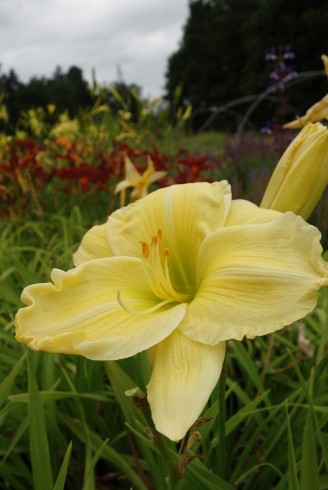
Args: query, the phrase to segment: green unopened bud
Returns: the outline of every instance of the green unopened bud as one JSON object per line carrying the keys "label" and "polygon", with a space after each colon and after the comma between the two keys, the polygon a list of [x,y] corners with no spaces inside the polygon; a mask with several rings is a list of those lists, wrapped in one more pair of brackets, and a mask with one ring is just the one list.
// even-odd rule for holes
{"label": "green unopened bud", "polygon": [[314,124],[309,123],[301,131],[289,146],[281,158],[276,167],[270,180],[261,203],[261,208],[272,209],[282,212],[291,211],[307,219],[310,215],[317,204],[328,182],[328,128],[319,123]]}

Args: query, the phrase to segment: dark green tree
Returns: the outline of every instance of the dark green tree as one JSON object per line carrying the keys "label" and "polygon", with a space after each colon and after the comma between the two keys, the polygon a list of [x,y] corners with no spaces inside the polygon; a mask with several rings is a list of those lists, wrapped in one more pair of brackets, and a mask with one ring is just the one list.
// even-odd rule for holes
{"label": "dark green tree", "polygon": [[31,108],[41,107],[45,107],[49,104],[54,104],[59,111],[68,110],[70,115],[73,117],[77,115],[81,108],[91,107],[94,101],[94,97],[92,96],[87,83],[83,78],[82,70],[75,66],[71,66],[65,74],[60,67],[57,67],[52,78],[44,78],[32,77],[28,83],[24,84],[20,82],[15,72],[11,69],[8,75],[4,74],[0,75],[0,91],[3,95],[3,102],[7,107],[12,125],[15,125],[22,111],[26,111]]}
{"label": "dark green tree", "polygon": [[18,95],[23,85],[20,81],[15,71],[11,69],[8,74],[9,75],[3,74],[0,75],[0,92],[3,97],[3,102],[9,110],[11,116],[15,119],[17,118],[20,111],[20,102],[18,98]]}
{"label": "dark green tree", "polygon": [[53,104],[60,110],[68,110],[71,116],[75,116],[78,112],[80,108],[91,106],[93,101],[87,82],[83,78],[83,74],[81,69],[75,66],[71,66],[67,72],[68,73],[63,73],[60,67],[56,68],[53,78],[49,80],[48,84],[49,90],[49,101]]}
{"label": "dark green tree", "polygon": [[44,78],[40,78],[32,77],[27,85],[22,85],[18,91],[17,96],[20,102],[20,110],[25,111],[32,107],[45,107],[49,102],[49,86],[48,81]]}
{"label": "dark green tree", "polygon": [[[278,48],[290,45],[295,53],[295,67],[298,72],[305,72],[322,70],[320,55],[328,51],[327,27],[328,23],[328,9],[323,9],[321,0],[292,0],[288,2],[284,0],[191,0],[189,4],[189,16],[185,26],[179,49],[169,58],[166,79],[166,96],[172,105],[175,101],[176,86],[182,85],[180,103],[192,102],[195,113],[200,115],[194,122],[194,127],[198,128],[209,115],[205,108],[219,107],[235,99],[262,93],[267,88],[271,66],[265,62],[265,55],[273,45]],[[311,79],[303,85],[293,86],[291,104],[301,112],[328,90],[323,73],[321,77]],[[272,109],[267,102],[253,116],[260,125]],[[229,127],[228,111],[225,118],[221,116],[217,122]],[[240,105],[237,110],[244,114],[248,107]]]}

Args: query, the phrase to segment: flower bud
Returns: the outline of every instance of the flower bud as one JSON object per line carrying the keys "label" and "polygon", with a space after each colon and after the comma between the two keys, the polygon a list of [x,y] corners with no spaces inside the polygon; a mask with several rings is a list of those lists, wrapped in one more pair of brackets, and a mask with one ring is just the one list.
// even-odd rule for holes
{"label": "flower bud", "polygon": [[261,203],[262,208],[272,209],[282,212],[291,211],[307,219],[317,204],[328,182],[328,128],[319,123],[314,124],[308,123],[297,136],[289,146],[278,163],[273,173],[268,185]]}

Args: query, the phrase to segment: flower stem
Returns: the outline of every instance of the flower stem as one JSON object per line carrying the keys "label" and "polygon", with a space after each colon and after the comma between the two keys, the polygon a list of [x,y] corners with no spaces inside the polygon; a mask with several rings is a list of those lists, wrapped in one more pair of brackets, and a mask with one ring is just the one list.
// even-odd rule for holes
{"label": "flower stem", "polygon": [[165,460],[168,473],[168,478],[167,476],[168,484],[168,490],[180,490],[182,481],[181,469],[180,468],[181,463],[179,454],[174,454],[176,455],[171,454],[166,444],[165,436],[157,432],[156,435],[157,442],[157,446],[161,453],[164,460]]}
{"label": "flower stem", "polygon": [[165,461],[165,482],[167,485],[168,490],[180,490],[181,488],[186,464],[189,462],[186,458],[186,453],[188,449],[189,432],[180,444],[180,450],[177,452],[173,444],[162,434],[157,431],[151,416],[150,408],[147,400],[139,388],[135,388],[126,392],[127,395],[132,397],[134,403],[138,408],[143,409],[143,413],[149,425],[149,432],[152,436],[154,444],[161,454],[162,461]]}
{"label": "flower stem", "polygon": [[168,465],[169,473],[168,482],[169,480],[169,487],[168,485],[169,490],[180,490],[181,486],[182,480],[179,474],[179,470],[177,462],[176,464],[174,464]]}
{"label": "flower stem", "polygon": [[218,465],[219,471],[220,476],[224,479],[226,479],[227,469],[227,457],[226,438],[225,431],[226,413],[225,396],[226,378],[227,374],[226,367],[226,358],[222,368],[221,376],[219,382],[219,428],[218,426],[219,434],[219,449],[218,453],[219,457]]}

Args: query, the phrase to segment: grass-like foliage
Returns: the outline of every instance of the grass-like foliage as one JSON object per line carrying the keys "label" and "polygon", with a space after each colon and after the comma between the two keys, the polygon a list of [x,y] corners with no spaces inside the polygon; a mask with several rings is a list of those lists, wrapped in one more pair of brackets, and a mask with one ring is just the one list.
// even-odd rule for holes
{"label": "grass-like foliage", "polygon": [[[104,222],[108,214],[118,206],[119,199],[114,187],[124,179],[124,159],[128,156],[142,175],[150,158],[156,170],[165,171],[166,178],[155,184],[161,186],[179,183],[228,179],[232,186],[234,198],[246,198],[259,204],[273,168],[291,139],[288,133],[264,137],[250,132],[228,137],[215,133],[206,133],[191,137],[181,129],[189,110],[177,116],[178,126],[174,128],[168,124],[166,111],[158,113],[154,107],[145,107],[137,126],[125,106],[114,118],[109,107],[100,103],[78,120],[58,113],[55,125],[49,125],[46,109],[27,112],[13,134],[0,133],[0,299],[0,490],[113,490],[117,489],[156,490],[176,489],[189,490],[328,490],[328,289],[322,290],[317,307],[307,318],[274,334],[248,341],[230,343],[222,375],[202,416],[180,444],[176,444],[155,432],[146,401],[142,396],[146,389],[151,367],[145,353],[116,362],[93,362],[81,357],[30,351],[15,341],[13,319],[18,308],[22,289],[32,283],[47,282],[52,268],[67,270],[73,267],[72,257],[85,231],[93,224]],[[327,237],[327,194],[310,218]],[[137,387],[139,396],[127,396],[126,392]]]}
{"label": "grass-like foliage", "polygon": [[80,357],[30,352],[14,340],[13,316],[21,304],[19,296],[24,285],[48,280],[51,267],[72,268],[72,254],[93,217],[85,209],[74,207],[70,214],[60,212],[29,221],[19,222],[2,221],[0,242],[0,359],[0,489],[25,490],[96,490],[115,489],[160,490],[168,488],[168,467],[172,474],[185,471],[182,488],[196,490],[255,490],[259,489],[296,490],[328,489],[328,359],[327,355],[328,337],[327,323],[328,307],[328,290],[323,290],[316,310],[303,321],[272,335],[230,345],[223,375],[203,415],[203,421],[189,437],[188,444],[177,445],[153,432],[148,408],[137,406],[134,399],[125,395],[125,391],[137,386],[144,392],[151,368],[144,354],[118,362],[92,362]]}

